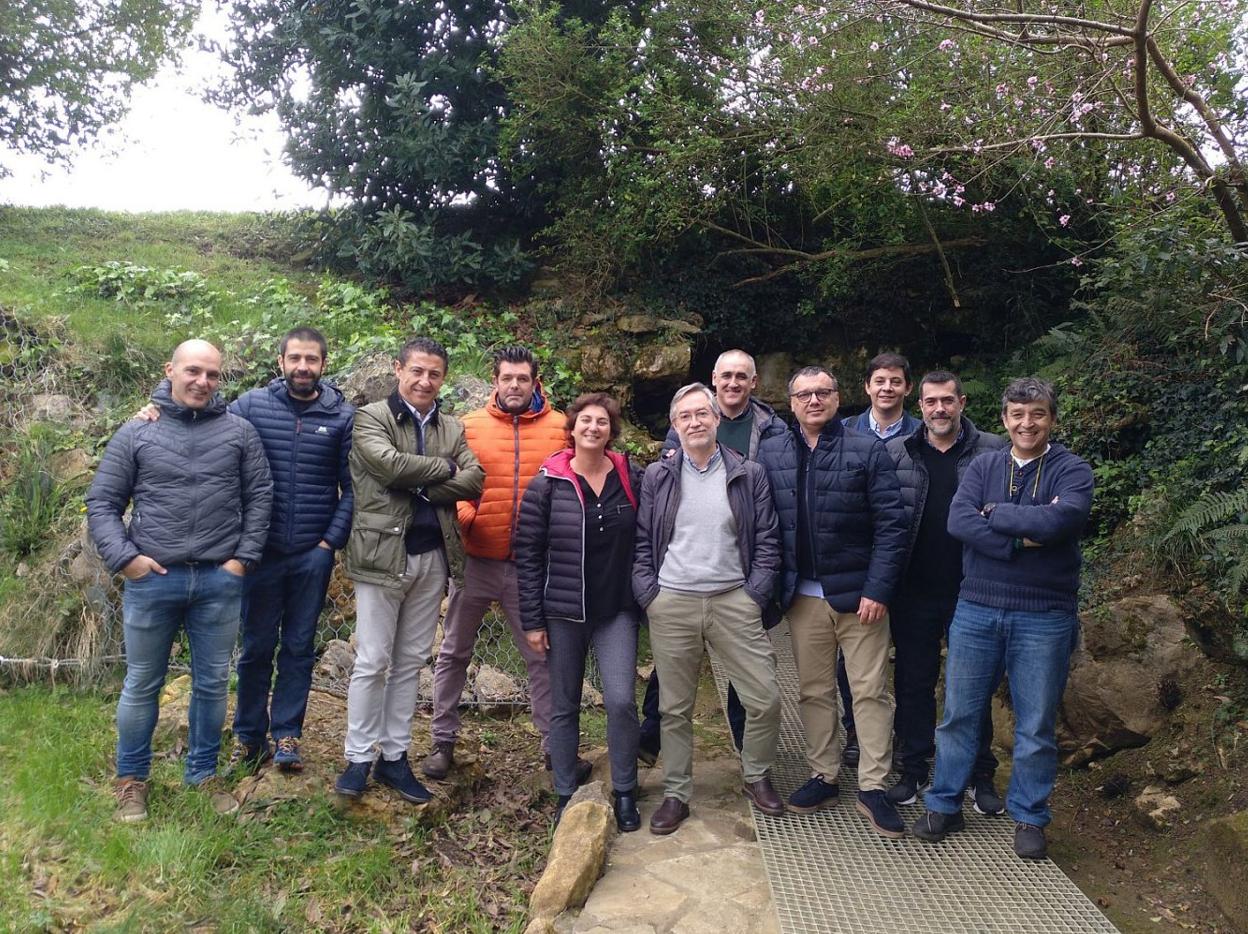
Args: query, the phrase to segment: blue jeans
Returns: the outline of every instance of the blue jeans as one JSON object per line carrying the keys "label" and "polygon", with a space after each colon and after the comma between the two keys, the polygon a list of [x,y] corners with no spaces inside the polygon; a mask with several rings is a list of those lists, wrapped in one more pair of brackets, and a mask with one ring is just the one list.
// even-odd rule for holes
{"label": "blue jeans", "polygon": [[[304,551],[287,555],[267,553],[256,571],[247,577],[244,593],[241,634],[242,650],[237,665],[237,701],[233,730],[239,741],[252,748],[262,745],[270,733],[274,740],[301,736],[314,663],[317,625],[334,565],[334,552],[318,545]],[[273,681],[274,651],[278,676]]]}
{"label": "blue jeans", "polygon": [[995,686],[999,667],[1004,664],[1016,721],[1011,779],[1006,797],[1007,810],[1014,820],[1043,828],[1051,821],[1048,800],[1056,779],[1057,749],[1055,734],[1056,713],[1066,685],[1070,656],[1077,644],[1079,629],[1078,616],[1067,611],[1007,611],[960,599],[949,631],[944,717],[936,733],[936,758],[933,782],[924,799],[928,810],[946,814],[958,813],[976,760],[983,711]]}
{"label": "blue jeans", "polygon": [[210,563],[170,565],[164,575],[153,572],[139,579],[124,582],[123,624],[127,670],[117,712],[117,774],[146,780],[150,773],[152,737],[158,716],[159,696],[164,684],[172,643],[179,630],[185,629],[190,643],[192,688],[188,717],[188,750],[183,775],[186,783],[196,785],[215,774],[225,713],[231,655],[238,631],[244,579]]}

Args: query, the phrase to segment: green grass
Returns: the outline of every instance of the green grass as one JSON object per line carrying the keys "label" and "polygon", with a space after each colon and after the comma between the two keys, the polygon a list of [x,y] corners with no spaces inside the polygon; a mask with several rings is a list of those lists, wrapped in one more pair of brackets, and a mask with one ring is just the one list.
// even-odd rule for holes
{"label": "green grass", "polygon": [[30,687],[0,692],[0,808],[0,930],[58,929],[79,925],[114,931],[162,931],[206,924],[219,931],[275,931],[324,927],[337,930],[490,930],[521,925],[519,917],[492,918],[480,904],[469,867],[448,868],[434,858],[414,865],[410,854],[424,852],[437,831],[408,820],[399,828],[343,815],[327,795],[281,804],[261,821],[217,817],[204,797],[181,786],[180,762],[168,757],[155,761],[148,822],[125,826],[112,821],[111,768],[115,695]]}

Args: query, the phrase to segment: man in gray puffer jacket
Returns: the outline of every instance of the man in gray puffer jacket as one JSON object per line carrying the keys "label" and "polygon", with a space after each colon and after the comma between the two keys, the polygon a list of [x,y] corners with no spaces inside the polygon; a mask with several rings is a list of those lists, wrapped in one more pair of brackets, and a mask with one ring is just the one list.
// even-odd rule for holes
{"label": "man in gray puffer jacket", "polygon": [[[86,500],[90,535],[109,569],[124,576],[123,617],[127,670],[117,714],[117,818],[127,822],[145,819],[152,737],[172,643],[179,630],[185,628],[191,651],[192,682],[184,782],[211,793],[213,805],[220,813],[238,809],[236,801],[216,784],[215,774],[225,712],[230,660],[239,625],[244,574],[260,560],[267,534],[272,501],[272,481],[267,458],[256,430],[248,421],[229,413],[216,392],[221,376],[221,353],[206,341],[192,340],[178,345],[152,398],[162,414],[158,421],[131,420],[109,442]],[[129,527],[121,519],[132,501]]]}

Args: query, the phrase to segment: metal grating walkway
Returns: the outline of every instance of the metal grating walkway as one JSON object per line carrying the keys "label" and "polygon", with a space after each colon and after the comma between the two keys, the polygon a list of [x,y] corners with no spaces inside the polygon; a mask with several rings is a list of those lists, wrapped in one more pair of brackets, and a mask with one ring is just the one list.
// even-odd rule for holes
{"label": "metal grating walkway", "polygon": [[[830,932],[861,934],[1065,934],[1069,932],[1117,932],[1111,923],[1052,861],[1023,861],[1012,850],[1013,823],[1007,815],[989,819],[966,807],[967,828],[935,846],[908,836],[894,841],[879,836],[853,806],[857,783],[855,770],[842,770],[840,805],[814,814],[770,818],[751,807],[779,922],[784,933]],[[785,797],[809,778],[797,705],[797,680],[787,623],[771,631],[778,659],[783,708],[779,750],[772,782]],[[921,801],[901,809],[908,826],[923,813]],[[722,701],[726,686],[722,670],[713,666]]]}

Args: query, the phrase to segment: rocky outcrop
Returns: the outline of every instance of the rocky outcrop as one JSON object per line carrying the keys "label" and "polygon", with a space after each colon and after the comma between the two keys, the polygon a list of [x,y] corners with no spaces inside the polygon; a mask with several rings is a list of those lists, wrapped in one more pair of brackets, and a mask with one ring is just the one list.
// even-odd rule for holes
{"label": "rocky outcrop", "polygon": [[1248,931],[1248,888],[1244,884],[1244,867],[1248,866],[1248,811],[1241,811],[1226,817],[1210,821],[1204,826],[1202,851],[1205,855],[1202,876],[1205,887],[1221,910],[1237,929]]}
{"label": "rocky outcrop", "polygon": [[1137,816],[1143,825],[1150,829],[1161,832],[1169,830],[1182,809],[1181,801],[1160,785],[1149,785],[1133,800]]}
{"label": "rocky outcrop", "polygon": [[1137,747],[1146,743],[1168,722],[1169,711],[1162,705],[1160,686],[1167,682],[1179,683],[1200,658],[1188,640],[1182,611],[1171,598],[1162,595],[1123,598],[1084,615],[1082,645],[1073,658],[1067,689],[1059,713],[1058,739],[1063,765],[1078,765],[1123,748]]}
{"label": "rocky outcrop", "polygon": [[568,908],[582,906],[604,867],[609,841],[616,831],[612,810],[601,782],[595,781],[580,788],[566,807],[554,838],[546,867],[532,894],[529,907],[530,921],[527,933],[552,930],[553,919]]}

